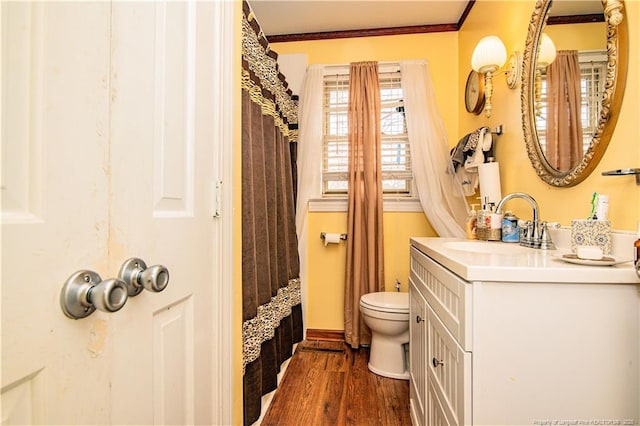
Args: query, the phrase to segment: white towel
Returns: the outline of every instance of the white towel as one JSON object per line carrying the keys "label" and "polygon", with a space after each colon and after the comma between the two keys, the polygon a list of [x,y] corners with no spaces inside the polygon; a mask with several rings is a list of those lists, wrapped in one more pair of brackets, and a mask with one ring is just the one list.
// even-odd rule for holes
{"label": "white towel", "polygon": [[477,167],[485,162],[484,153],[485,152],[490,150],[492,145],[492,135],[488,127],[482,127],[477,130],[478,134],[478,141],[475,149],[473,155],[468,158],[465,162],[465,168],[468,171],[473,171],[477,172]]}

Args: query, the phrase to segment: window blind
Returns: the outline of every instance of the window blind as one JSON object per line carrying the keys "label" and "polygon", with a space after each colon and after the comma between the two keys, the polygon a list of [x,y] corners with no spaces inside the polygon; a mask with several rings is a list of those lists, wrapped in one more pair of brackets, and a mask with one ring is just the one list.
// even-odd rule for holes
{"label": "window blind", "polygon": [[[381,152],[383,193],[399,196],[411,196],[412,181],[411,160],[405,117],[400,72],[379,72],[381,99]],[[334,74],[325,76],[324,82],[323,123],[323,150],[322,171],[323,195],[342,195],[347,192],[348,178],[348,116],[349,74]]]}

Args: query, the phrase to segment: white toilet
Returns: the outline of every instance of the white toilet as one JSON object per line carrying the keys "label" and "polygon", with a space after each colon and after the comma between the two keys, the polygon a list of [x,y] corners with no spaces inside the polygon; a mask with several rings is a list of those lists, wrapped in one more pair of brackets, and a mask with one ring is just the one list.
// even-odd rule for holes
{"label": "white toilet", "polygon": [[409,376],[407,357],[404,351],[409,342],[409,294],[397,292],[377,292],[363,295],[360,300],[360,308],[365,324],[371,329],[372,337],[368,367],[373,373],[387,377],[408,380]]}

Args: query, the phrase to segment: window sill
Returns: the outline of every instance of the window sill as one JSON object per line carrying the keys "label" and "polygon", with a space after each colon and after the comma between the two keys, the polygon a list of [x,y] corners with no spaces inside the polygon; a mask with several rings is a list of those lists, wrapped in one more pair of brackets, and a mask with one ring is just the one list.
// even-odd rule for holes
{"label": "window sill", "polygon": [[[348,202],[347,198],[322,198],[318,199],[309,199],[309,212],[347,212],[348,208]],[[421,212],[423,211],[419,200],[415,198],[409,198],[405,199],[385,199],[383,208],[384,212]]]}

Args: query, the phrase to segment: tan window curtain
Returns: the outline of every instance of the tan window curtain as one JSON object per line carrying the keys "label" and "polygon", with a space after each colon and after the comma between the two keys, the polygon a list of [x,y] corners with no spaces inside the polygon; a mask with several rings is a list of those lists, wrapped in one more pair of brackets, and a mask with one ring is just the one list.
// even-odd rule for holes
{"label": "tan window curtain", "polygon": [[348,230],[345,293],[345,339],[354,349],[363,344],[369,344],[371,339],[370,331],[361,318],[359,310],[359,301],[363,294],[384,290],[383,223],[383,215],[380,143],[380,124],[381,104],[377,62],[362,62],[350,64],[349,103],[348,115],[349,127],[348,203]]}
{"label": "tan window curtain", "polygon": [[558,170],[567,171],[573,168],[580,162],[583,156],[583,140],[581,114],[580,70],[577,50],[562,50],[557,53],[556,60],[547,68],[547,111],[546,158],[551,166]]}

